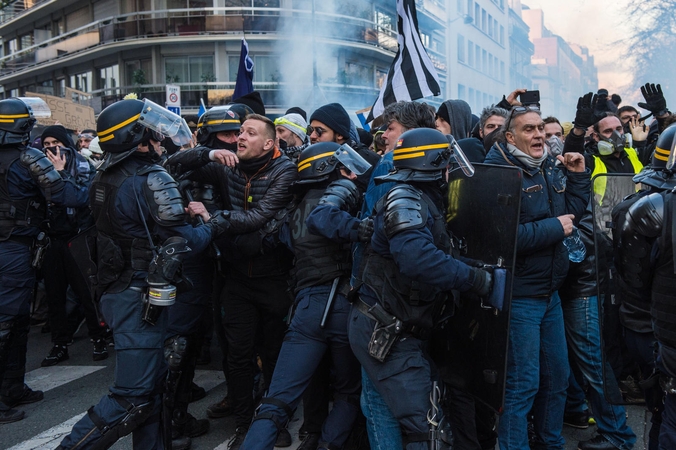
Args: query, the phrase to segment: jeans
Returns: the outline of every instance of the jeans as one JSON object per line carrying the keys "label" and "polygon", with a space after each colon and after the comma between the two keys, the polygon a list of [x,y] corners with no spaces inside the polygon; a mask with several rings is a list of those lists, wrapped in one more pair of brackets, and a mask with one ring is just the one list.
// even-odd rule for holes
{"label": "jeans", "polygon": [[568,382],[569,369],[561,304],[559,296],[555,293],[549,298],[513,298],[511,304],[511,308],[508,355],[504,412],[500,419],[498,435],[501,450],[529,450],[527,426],[527,415],[533,406],[535,415],[536,448],[546,448],[550,450],[563,450],[564,440],[561,435]]}
{"label": "jeans", "polygon": [[389,409],[387,405],[364,369],[362,367],[362,378],[361,407],[366,420],[369,442],[372,450],[395,450],[403,448],[403,444],[401,432],[398,422]]}
{"label": "jeans", "polygon": [[[625,408],[621,405],[612,405],[605,398],[604,387],[603,365],[599,319],[598,300],[596,296],[566,300],[562,305],[566,334],[572,364],[576,365],[589,387],[587,391],[593,415],[598,427],[598,432],[616,447],[622,450],[632,449],[636,441],[636,436],[627,424]],[[610,365],[606,362],[606,372],[605,389],[616,391],[619,395],[619,390]]]}

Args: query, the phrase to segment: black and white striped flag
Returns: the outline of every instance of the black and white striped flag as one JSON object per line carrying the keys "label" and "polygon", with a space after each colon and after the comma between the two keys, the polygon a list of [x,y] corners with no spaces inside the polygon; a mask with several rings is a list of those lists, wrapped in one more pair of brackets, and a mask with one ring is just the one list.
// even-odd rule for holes
{"label": "black and white striped flag", "polygon": [[441,94],[440,93],[439,79],[430,57],[426,52],[419,36],[415,0],[397,0],[398,26],[398,51],[389,70],[386,81],[381,88],[379,95],[371,110],[366,122],[370,122],[382,113],[387,105],[401,100],[408,101]]}

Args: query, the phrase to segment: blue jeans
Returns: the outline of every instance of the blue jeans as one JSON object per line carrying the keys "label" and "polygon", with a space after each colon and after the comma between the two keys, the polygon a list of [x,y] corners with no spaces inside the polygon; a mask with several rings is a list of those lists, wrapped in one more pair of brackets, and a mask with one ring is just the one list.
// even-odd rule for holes
{"label": "blue jeans", "polygon": [[[636,436],[627,424],[625,408],[621,405],[612,405],[606,399],[604,393],[604,386],[603,365],[599,319],[598,300],[596,296],[567,300],[562,304],[567,342],[570,351],[571,361],[577,368],[589,387],[587,391],[593,415],[598,427],[598,432],[616,447],[622,450],[632,449],[636,441]],[[606,361],[606,373],[610,375],[606,379],[605,389],[620,392],[610,366]]]}
{"label": "blue jeans", "polygon": [[550,450],[563,449],[564,440],[561,435],[568,382],[569,369],[560,297],[556,293],[549,298],[513,298],[511,304],[510,326],[504,412],[500,418],[498,436],[501,450],[529,450],[527,427],[527,415],[533,406],[535,415],[536,448],[546,448]]}
{"label": "blue jeans", "polygon": [[331,361],[332,385],[335,392],[333,407],[322,427],[321,444],[341,449],[346,442],[358,413],[358,402],[361,383],[359,364],[350,347],[347,334],[347,327],[350,305],[344,295],[336,294],[324,328],[320,326],[330,290],[329,285],[303,289],[298,295],[298,303],[295,314],[283,343],[266,398],[263,401],[240,449],[273,449],[279,428],[284,427],[289,418],[289,412],[296,408],[316,369],[328,351]]}
{"label": "blue jeans", "polygon": [[403,444],[401,432],[398,422],[389,409],[387,405],[364,369],[362,367],[362,378],[361,407],[363,413],[366,419],[366,423],[370,446],[372,450],[395,450],[403,448]]}

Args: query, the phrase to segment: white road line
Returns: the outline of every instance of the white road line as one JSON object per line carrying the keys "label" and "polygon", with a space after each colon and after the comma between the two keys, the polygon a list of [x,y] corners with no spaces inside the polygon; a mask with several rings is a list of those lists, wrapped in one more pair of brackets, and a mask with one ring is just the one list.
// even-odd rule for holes
{"label": "white road line", "polygon": [[105,368],[106,366],[60,366],[44,367],[36,369],[27,373],[25,379],[26,384],[33,390],[37,390],[48,391],[85,376]]}
{"label": "white road line", "polygon": [[47,430],[28,440],[18,444],[7,450],[42,450],[53,449],[58,445],[65,435],[69,433],[75,423],[86,414],[82,413],[58,425]]}

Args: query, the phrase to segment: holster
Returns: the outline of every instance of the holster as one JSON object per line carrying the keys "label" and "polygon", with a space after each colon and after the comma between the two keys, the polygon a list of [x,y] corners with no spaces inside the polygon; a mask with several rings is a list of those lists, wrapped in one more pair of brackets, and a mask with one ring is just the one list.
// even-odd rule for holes
{"label": "holster", "polygon": [[399,337],[399,335],[396,331],[396,324],[384,326],[377,322],[376,323],[368,347],[369,355],[379,361],[384,362],[392,347]]}

